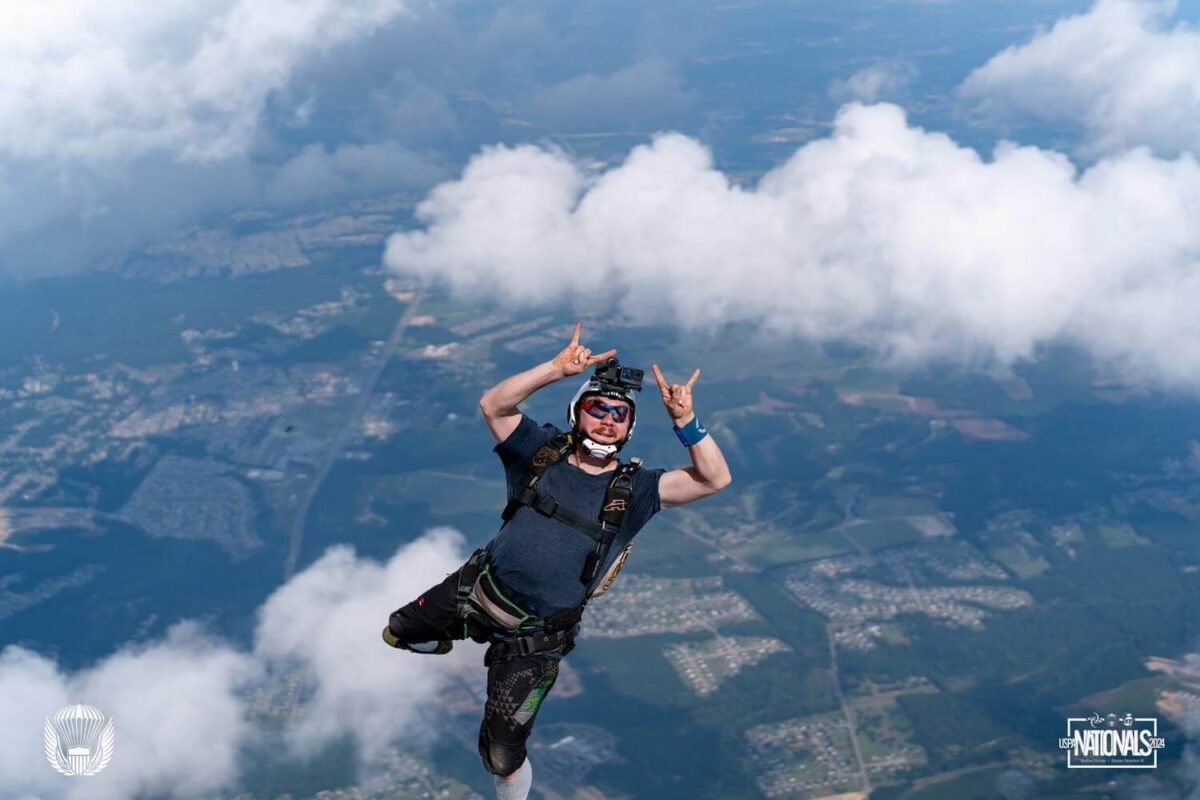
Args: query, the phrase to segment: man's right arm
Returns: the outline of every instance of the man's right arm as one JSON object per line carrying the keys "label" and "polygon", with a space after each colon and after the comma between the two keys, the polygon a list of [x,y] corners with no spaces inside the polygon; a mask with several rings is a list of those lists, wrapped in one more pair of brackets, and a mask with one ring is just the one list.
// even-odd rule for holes
{"label": "man's right arm", "polygon": [[594,356],[590,349],[580,345],[581,323],[576,322],[571,342],[551,360],[506,379],[485,392],[480,401],[480,409],[497,443],[502,443],[510,436],[520,423],[521,415],[518,405],[540,388],[569,376],[579,374],[589,367],[614,355],[617,351],[613,349]]}
{"label": "man's right arm", "polygon": [[521,413],[518,406],[534,392],[547,385],[562,379],[566,374],[551,360],[525,371],[507,378],[486,391],[481,398],[479,407],[490,430],[497,443],[505,441],[520,423]]}

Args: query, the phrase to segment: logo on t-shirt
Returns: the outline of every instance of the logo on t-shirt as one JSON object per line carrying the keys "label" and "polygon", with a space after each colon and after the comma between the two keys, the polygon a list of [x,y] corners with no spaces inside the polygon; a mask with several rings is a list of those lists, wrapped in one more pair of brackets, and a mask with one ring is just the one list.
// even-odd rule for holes
{"label": "logo on t-shirt", "polygon": [[534,465],[541,467],[555,462],[559,459],[559,454],[556,449],[548,445],[544,445],[536,452],[532,460]]}

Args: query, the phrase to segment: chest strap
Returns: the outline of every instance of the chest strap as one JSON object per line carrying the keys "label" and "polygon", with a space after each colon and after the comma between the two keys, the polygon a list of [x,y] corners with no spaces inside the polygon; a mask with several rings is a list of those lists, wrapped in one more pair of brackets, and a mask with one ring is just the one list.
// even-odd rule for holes
{"label": "chest strap", "polygon": [[619,523],[614,525],[603,520],[593,520],[562,505],[550,495],[526,485],[513,498],[506,509],[511,508],[510,519],[520,505],[526,505],[545,516],[554,518],[584,533],[598,543],[610,543],[619,528]]}
{"label": "chest strap", "polygon": [[641,458],[632,458],[629,463],[619,464],[609,484],[597,519],[592,519],[560,504],[554,497],[540,490],[539,482],[548,469],[566,458],[575,448],[576,441],[573,432],[566,432],[553,437],[537,450],[526,465],[527,481],[509,500],[500,516],[506,524],[515,514],[518,508],[525,505],[544,515],[555,519],[589,536],[596,544],[581,570],[580,581],[589,587],[595,578],[599,566],[604,560],[621,525],[632,498],[633,478],[641,464]]}

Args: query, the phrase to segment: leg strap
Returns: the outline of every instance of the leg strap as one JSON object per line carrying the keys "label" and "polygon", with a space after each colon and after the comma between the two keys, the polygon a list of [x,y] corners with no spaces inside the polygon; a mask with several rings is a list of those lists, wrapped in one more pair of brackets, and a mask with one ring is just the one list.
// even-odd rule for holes
{"label": "leg strap", "polygon": [[512,658],[569,649],[572,637],[570,631],[564,630],[551,633],[541,631],[497,642],[491,645],[485,655],[485,665],[489,666],[494,662]]}
{"label": "leg strap", "polygon": [[478,577],[482,571],[486,562],[487,548],[481,548],[476,550],[460,570],[457,588],[457,612],[459,619],[466,616],[467,602]]}

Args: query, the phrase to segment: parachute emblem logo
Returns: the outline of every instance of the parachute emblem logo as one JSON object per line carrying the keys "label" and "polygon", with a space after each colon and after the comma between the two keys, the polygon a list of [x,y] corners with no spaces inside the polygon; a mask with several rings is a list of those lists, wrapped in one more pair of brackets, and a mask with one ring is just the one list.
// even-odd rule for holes
{"label": "parachute emblem logo", "polygon": [[112,717],[105,718],[102,712],[94,706],[82,704],[73,704],[62,707],[53,717],[47,719],[44,731],[44,751],[49,764],[61,774],[68,776],[88,776],[97,774],[106,767],[112,756],[115,743],[115,731]]}
{"label": "parachute emblem logo", "polygon": [[542,446],[536,453],[533,459],[533,463],[539,467],[547,464],[556,462],[559,458],[559,452],[550,446]]}

